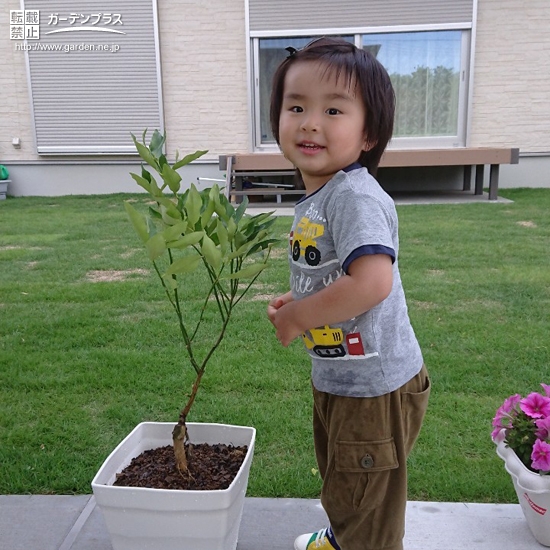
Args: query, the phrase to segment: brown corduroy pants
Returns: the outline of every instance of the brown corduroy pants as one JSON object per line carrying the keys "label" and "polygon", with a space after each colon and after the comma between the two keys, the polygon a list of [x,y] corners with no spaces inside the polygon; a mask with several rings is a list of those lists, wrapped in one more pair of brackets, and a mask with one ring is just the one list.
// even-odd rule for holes
{"label": "brown corduroy pants", "polygon": [[314,400],[313,426],[316,457],[323,482],[321,501],[330,521],[335,538],[342,550],[402,550],[405,524],[405,512],[407,500],[407,458],[419,433],[427,406],[430,392],[430,383],[426,367],[408,382],[396,391],[375,398],[355,398],[338,396],[313,390]]}

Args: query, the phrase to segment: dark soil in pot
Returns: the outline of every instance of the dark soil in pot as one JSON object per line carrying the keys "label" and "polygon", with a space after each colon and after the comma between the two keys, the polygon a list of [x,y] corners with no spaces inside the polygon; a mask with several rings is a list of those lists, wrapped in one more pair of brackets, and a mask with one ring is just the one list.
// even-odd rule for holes
{"label": "dark soil in pot", "polygon": [[167,446],[145,451],[133,460],[122,472],[118,473],[114,485],[121,486],[142,487],[164,489],[195,490],[220,490],[227,489],[237,474],[245,458],[248,446],[234,446],[222,444],[213,445],[205,444],[193,444],[188,450],[189,471],[190,475],[187,479],[179,472],[176,466],[173,447]]}

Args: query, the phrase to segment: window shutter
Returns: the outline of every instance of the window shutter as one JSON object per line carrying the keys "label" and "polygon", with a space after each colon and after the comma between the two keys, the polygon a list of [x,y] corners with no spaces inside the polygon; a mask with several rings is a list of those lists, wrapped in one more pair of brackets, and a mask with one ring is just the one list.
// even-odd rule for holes
{"label": "window shutter", "polygon": [[40,10],[40,38],[26,40],[29,84],[38,154],[119,154],[136,153],[129,132],[140,136],[145,128],[163,130],[162,104],[158,42],[156,0],[119,0],[104,2],[76,0],[25,0],[23,10]]}
{"label": "window shutter", "polygon": [[394,1],[382,0],[343,0],[336,2],[332,0],[280,0],[276,2],[269,0],[249,0],[250,32],[294,30],[322,29],[408,25],[419,25],[465,23],[471,23],[473,15],[473,0],[398,0]]}

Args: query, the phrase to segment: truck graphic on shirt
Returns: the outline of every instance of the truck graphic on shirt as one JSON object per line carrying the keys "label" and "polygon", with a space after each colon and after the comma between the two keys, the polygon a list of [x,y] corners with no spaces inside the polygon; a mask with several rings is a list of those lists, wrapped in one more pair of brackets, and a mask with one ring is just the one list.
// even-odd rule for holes
{"label": "truck graphic on shirt", "polygon": [[297,262],[302,255],[308,265],[315,266],[319,264],[321,260],[321,254],[317,247],[316,240],[324,234],[324,225],[311,222],[308,218],[303,217],[296,226],[292,235],[291,246],[293,260]]}
{"label": "truck graphic on shirt", "polygon": [[[343,345],[344,339],[344,332],[339,328],[332,328],[326,325],[324,327],[311,329],[302,335],[306,348],[312,351],[320,357],[327,358],[337,358],[346,356],[346,351]],[[358,356],[364,356],[365,353],[360,333],[354,332],[346,335],[345,339],[349,355]]]}
{"label": "truck graphic on shirt", "polygon": [[332,328],[326,325],[325,327],[311,329],[302,335],[306,348],[311,350],[319,356],[324,358],[341,357],[346,355],[345,349],[342,345],[344,338],[342,329],[336,328]]}

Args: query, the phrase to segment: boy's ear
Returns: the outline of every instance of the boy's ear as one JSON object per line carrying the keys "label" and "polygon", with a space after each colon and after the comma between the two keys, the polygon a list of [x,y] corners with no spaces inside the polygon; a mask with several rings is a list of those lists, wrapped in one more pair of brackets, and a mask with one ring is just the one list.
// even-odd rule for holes
{"label": "boy's ear", "polygon": [[363,148],[361,149],[365,152],[367,152],[374,148],[377,143],[377,140],[371,141],[366,137],[364,141]]}

